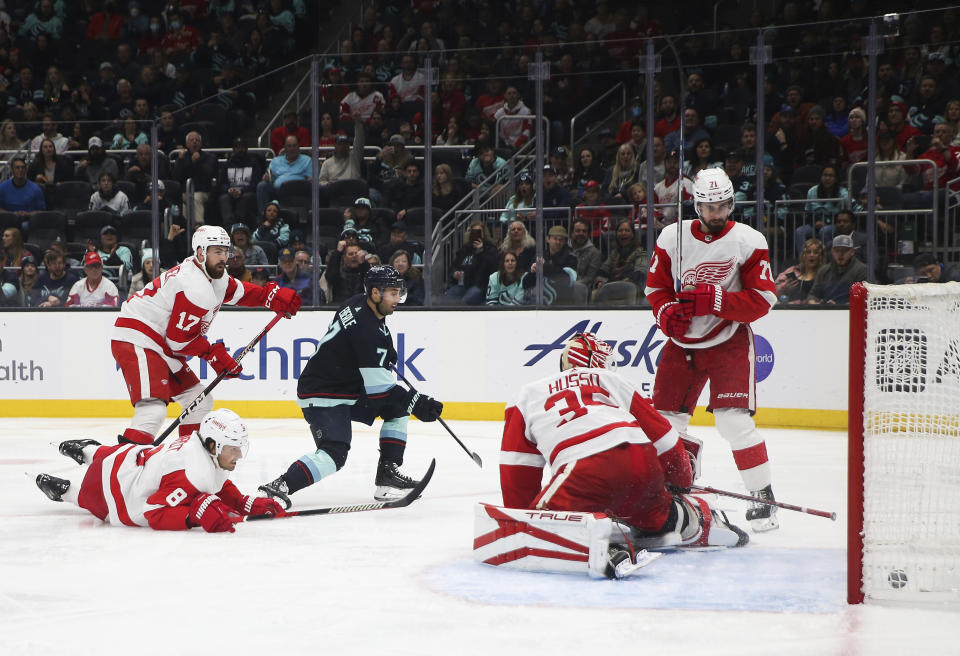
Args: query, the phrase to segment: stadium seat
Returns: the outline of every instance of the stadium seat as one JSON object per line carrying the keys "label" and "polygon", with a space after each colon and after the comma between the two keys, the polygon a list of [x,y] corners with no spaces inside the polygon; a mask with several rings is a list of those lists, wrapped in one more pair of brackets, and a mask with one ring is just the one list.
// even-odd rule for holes
{"label": "stadium seat", "polygon": [[126,180],[116,180],[116,187],[119,191],[123,191],[126,196],[127,196],[130,207],[134,206],[140,200],[136,185],[134,182]]}
{"label": "stadium seat", "polygon": [[365,180],[344,179],[332,182],[327,187],[327,194],[330,207],[346,207],[351,206],[356,199],[362,197],[368,197],[369,193],[369,188]]}
{"label": "stadium seat", "polygon": [[883,210],[889,210],[902,209],[903,204],[902,193],[898,187],[886,186],[875,187]]}
{"label": "stadium seat", "polygon": [[266,255],[268,262],[275,265],[277,262],[277,255],[278,249],[276,243],[271,241],[254,241],[254,243],[262,248]]}
{"label": "stadium seat", "polygon": [[300,208],[307,211],[312,205],[312,180],[289,180],[280,187],[277,193],[277,199],[282,207],[287,208]]}
{"label": "stadium seat", "polygon": [[594,297],[595,304],[612,305],[631,305],[636,304],[639,296],[639,289],[634,283],[627,281],[616,281],[606,283],[597,290]]}
{"label": "stadium seat", "polygon": [[808,188],[819,183],[823,167],[819,165],[813,164],[797,167],[792,173],[790,178],[791,184],[806,183]]}
{"label": "stadium seat", "polygon": [[76,220],[71,240],[74,242],[85,243],[89,240],[97,244],[101,229],[105,226],[116,224],[119,220],[118,215],[110,212],[96,210],[81,212],[76,215]]}
{"label": "stadium seat", "polygon": [[120,217],[118,229],[120,233],[120,237],[126,242],[138,243],[144,240],[150,240],[152,237],[152,212],[148,210],[137,210],[129,213]]}
{"label": "stadium seat", "polygon": [[44,252],[55,240],[60,239],[66,241],[66,233],[67,223],[65,214],[58,211],[40,211],[29,216],[28,225],[28,238],[30,242],[35,244]]}
{"label": "stadium seat", "polygon": [[[425,229],[425,208],[421,207],[409,208],[404,216],[404,220],[410,228],[410,231],[421,235]],[[433,208],[432,212],[433,216],[433,225],[436,226],[436,224],[442,216],[441,210]]]}
{"label": "stadium seat", "polygon": [[804,182],[796,183],[791,183],[787,190],[788,197],[793,200],[798,200],[805,199],[809,190],[815,183]]}
{"label": "stadium seat", "polygon": [[[338,208],[319,208],[318,220],[319,232],[320,237],[329,237],[339,239],[341,233],[343,228],[343,212]],[[310,227],[306,228],[309,232]]]}
{"label": "stadium seat", "polygon": [[54,189],[52,197],[52,209],[64,212],[70,217],[88,209],[93,191],[89,183],[82,181],[65,181],[57,184]]}
{"label": "stadium seat", "polygon": [[23,221],[20,216],[12,212],[0,211],[0,232],[9,227],[20,229]]}

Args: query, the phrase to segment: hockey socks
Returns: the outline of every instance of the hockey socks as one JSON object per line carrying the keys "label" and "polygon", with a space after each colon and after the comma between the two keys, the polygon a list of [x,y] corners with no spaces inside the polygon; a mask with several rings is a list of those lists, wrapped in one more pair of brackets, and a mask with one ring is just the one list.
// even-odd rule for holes
{"label": "hockey socks", "polygon": [[281,478],[285,480],[290,494],[309,486],[327,476],[336,472],[337,467],[332,457],[325,450],[319,450],[314,453],[306,454],[291,464]]}

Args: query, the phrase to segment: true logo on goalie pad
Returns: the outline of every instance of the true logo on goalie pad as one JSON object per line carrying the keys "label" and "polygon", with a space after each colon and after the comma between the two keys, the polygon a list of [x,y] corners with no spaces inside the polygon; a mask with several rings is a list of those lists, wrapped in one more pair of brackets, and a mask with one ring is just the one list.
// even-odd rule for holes
{"label": "true logo on goalie pad", "polygon": [[477,506],[475,516],[474,559],[485,564],[526,571],[587,573],[595,577],[605,577],[612,520],[602,513],[586,513],[567,511],[541,511],[525,509],[511,509],[481,503]]}

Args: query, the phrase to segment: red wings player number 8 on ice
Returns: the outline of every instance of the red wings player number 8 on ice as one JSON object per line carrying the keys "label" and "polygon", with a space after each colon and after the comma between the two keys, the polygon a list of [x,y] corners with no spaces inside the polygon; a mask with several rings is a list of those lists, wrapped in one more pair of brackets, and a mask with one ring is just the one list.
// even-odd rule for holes
{"label": "red wings player number 8 on ice", "polygon": [[[120,437],[123,443],[151,444],[166,415],[166,406],[173,398],[185,406],[203,390],[198,377],[185,363],[186,356],[197,356],[207,361],[218,374],[225,372],[227,377],[238,377],[242,368],[227,351],[223,343],[211,343],[204,336],[222,305],[261,306],[282,314],[294,315],[302,303],[294,290],[278,287],[273,281],[263,287],[238,280],[226,273],[225,267],[232,248],[230,238],[221,226],[200,226],[192,238],[193,255],[153,280],[142,290],[123,303],[112,334],[112,353],[123,375],[135,411],[130,425]],[[213,408],[213,398],[208,395],[198,407],[185,417],[179,428],[180,436],[189,435],[198,427],[199,419]]]}
{"label": "red wings player number 8 on ice", "polygon": [[[777,300],[766,240],[757,230],[729,219],[735,201],[733,185],[723,170],[714,168],[701,170],[694,183],[695,209],[700,219],[668,225],[660,234],[648,272],[646,294],[659,327],[669,339],[662,353],[655,380],[653,404],[681,434],[685,433],[698,398],[708,379],[710,383],[709,409],[715,416],[717,430],[731,445],[735,461],[746,487],[756,496],[773,499],[770,470],[765,444],[752,419],[755,408],[755,358],[753,334],[749,324],[768,313]],[[778,525],[774,506],[756,504],[746,513],[755,532],[775,529]],[[677,279],[681,281],[681,291],[675,292]]]}

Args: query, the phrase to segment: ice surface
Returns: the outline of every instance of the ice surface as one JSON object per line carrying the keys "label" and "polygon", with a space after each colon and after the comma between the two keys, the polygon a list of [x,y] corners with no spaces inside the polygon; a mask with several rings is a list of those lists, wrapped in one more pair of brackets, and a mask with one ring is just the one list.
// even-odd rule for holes
{"label": "ice surface", "polygon": [[[957,653],[952,630],[955,611],[845,605],[845,438],[841,433],[765,430],[779,500],[838,512],[839,522],[780,510],[781,530],[753,536],[745,550],[667,554],[632,580],[616,582],[498,570],[472,562],[473,505],[479,501],[498,503],[498,423],[449,422],[460,438],[485,460],[481,471],[439,425],[413,422],[404,470],[417,476],[435,456],[438,470],[422,499],[406,509],[277,520],[240,525],[235,535],[110,527],[74,506],[49,502],[32,481],[40,471],[67,477],[77,469],[55,449],[60,440],[90,436],[108,443],[126,424],[118,419],[0,419],[0,622],[0,654],[286,654],[506,654],[669,653],[879,656],[912,653]],[[303,420],[250,420],[251,453],[232,478],[245,492],[276,476],[313,445]],[[376,432],[358,425],[346,469],[293,498],[302,508],[371,501],[377,450]],[[703,484],[743,491],[726,444],[711,428],[693,428],[705,442]],[[721,498],[716,503],[743,527],[743,502]]]}

